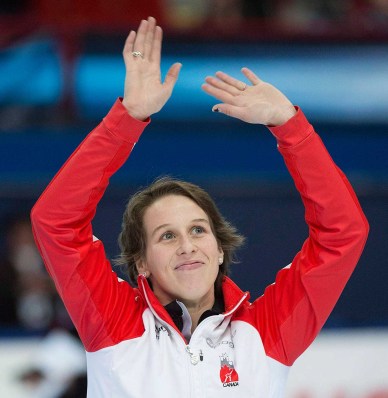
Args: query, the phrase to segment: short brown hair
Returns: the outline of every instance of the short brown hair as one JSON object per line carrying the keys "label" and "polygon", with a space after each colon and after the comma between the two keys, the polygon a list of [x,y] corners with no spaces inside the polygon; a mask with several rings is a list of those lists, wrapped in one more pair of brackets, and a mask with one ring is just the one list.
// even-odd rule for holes
{"label": "short brown hair", "polygon": [[224,251],[224,260],[220,267],[219,274],[217,278],[218,284],[220,284],[223,276],[229,274],[230,264],[234,262],[234,251],[244,243],[244,237],[237,233],[236,229],[222,216],[209,194],[197,185],[184,181],[169,177],[161,177],[155,181],[150,185],[134,194],[128,202],[123,216],[122,229],[118,239],[121,252],[120,256],[115,260],[116,264],[126,266],[130,281],[135,284],[138,274],[136,262],[145,256],[146,246],[146,237],[143,222],[143,218],[146,210],[157,200],[168,195],[179,195],[187,197],[195,202],[206,213],[209,218],[210,224],[219,246]]}

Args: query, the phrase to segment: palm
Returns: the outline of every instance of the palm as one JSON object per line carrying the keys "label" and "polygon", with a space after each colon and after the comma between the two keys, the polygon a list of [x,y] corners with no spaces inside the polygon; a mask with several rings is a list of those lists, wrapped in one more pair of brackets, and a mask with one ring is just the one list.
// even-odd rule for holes
{"label": "palm", "polygon": [[145,115],[150,115],[160,110],[163,105],[167,100],[168,96],[165,89],[162,84],[160,75],[157,73],[150,73],[148,72],[132,73],[127,72],[124,91],[124,97],[129,104],[132,97],[134,100],[132,107],[138,109],[139,112]]}
{"label": "palm", "polygon": [[213,107],[221,112],[249,123],[253,123],[269,125],[278,125],[282,124],[294,114],[295,110],[291,102],[277,89],[273,86],[260,80],[253,72],[246,68],[241,70],[253,85],[248,85],[222,72],[217,72],[215,77],[206,77],[206,83],[202,86],[204,91],[222,101],[223,103]]}

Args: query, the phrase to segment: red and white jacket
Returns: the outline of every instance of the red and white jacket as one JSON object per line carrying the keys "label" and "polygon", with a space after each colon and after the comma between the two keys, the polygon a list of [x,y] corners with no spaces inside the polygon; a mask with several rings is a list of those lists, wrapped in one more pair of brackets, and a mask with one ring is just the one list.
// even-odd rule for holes
{"label": "red and white jacket", "polygon": [[88,398],[154,397],[239,397],[282,397],[288,370],[297,357],[311,344],[331,312],[354,268],[363,249],[368,232],[368,225],[352,188],[344,175],[336,166],[319,138],[300,110],[285,125],[271,129],[305,206],[305,216],[310,235],[291,264],[278,272],[275,283],[267,287],[263,295],[252,303],[248,302],[249,294],[242,292],[230,279],[225,278],[223,285],[225,312],[205,319],[198,325],[188,341],[178,329],[165,309],[156,298],[144,277],[139,276],[137,289],[118,279],[105,255],[103,244],[93,236],[91,223],[97,207],[111,177],[126,160],[148,122],[132,119],[118,100],[99,126],[88,135],[53,179],[32,210],[33,231],[39,250],[85,346],[88,365]]}

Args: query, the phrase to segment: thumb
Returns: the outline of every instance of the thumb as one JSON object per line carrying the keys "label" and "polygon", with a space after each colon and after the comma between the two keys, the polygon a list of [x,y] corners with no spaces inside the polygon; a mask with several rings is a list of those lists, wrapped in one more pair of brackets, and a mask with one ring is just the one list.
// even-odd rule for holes
{"label": "thumb", "polygon": [[172,89],[174,87],[179,75],[182,65],[181,63],[174,63],[169,69],[166,75],[165,79],[164,84],[168,86]]}

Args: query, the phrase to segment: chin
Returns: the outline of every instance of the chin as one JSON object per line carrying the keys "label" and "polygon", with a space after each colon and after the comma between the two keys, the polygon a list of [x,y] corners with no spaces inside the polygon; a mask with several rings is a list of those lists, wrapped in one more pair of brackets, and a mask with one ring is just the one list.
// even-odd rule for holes
{"label": "chin", "polygon": [[178,293],[181,293],[177,299],[182,302],[187,301],[194,302],[198,302],[211,293],[215,294],[214,293],[214,287],[213,289],[214,283],[211,287],[207,288],[197,288],[192,286],[189,288],[187,288],[180,292]]}

